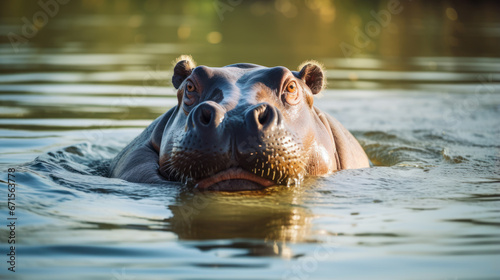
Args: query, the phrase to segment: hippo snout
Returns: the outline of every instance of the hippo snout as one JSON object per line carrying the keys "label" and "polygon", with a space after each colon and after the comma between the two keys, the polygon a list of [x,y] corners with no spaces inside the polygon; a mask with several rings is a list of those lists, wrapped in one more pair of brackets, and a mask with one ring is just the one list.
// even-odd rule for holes
{"label": "hippo snout", "polygon": [[211,101],[207,101],[199,104],[189,113],[185,133],[173,150],[169,165],[182,177],[187,177],[199,188],[207,188],[213,185],[217,185],[219,189],[230,189],[234,184],[234,180],[238,180],[239,189],[254,189],[276,184],[288,183],[290,179],[301,178],[305,171],[300,142],[286,127],[282,121],[283,116],[279,109],[272,105],[265,102],[254,105],[246,105],[244,110],[234,109],[230,114],[218,103]]}

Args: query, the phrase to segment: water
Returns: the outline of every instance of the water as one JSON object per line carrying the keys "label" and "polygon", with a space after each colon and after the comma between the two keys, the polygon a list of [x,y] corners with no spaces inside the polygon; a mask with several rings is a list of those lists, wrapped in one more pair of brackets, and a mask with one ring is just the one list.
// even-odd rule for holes
{"label": "water", "polygon": [[[41,8],[27,2],[1,3],[0,43],[0,161],[2,185],[6,186],[9,168],[16,168],[16,273],[7,270],[8,227],[1,227],[2,279],[445,279],[497,279],[500,275],[500,141],[500,60],[498,4],[485,2],[472,8],[467,3],[454,6],[404,2],[401,14],[391,16],[391,24],[358,54],[345,58],[338,46],[342,42],[353,44],[352,26],[364,26],[370,19],[369,10],[379,11],[387,7],[385,2],[358,3],[353,1],[322,7],[327,16],[314,7],[314,1],[294,1],[292,5],[247,1],[224,13],[222,22],[210,2],[163,3],[159,2],[72,2],[66,5],[32,38],[15,52],[7,37],[8,32],[22,33],[22,16],[30,18]],[[109,160],[155,118],[177,103],[170,82],[172,59],[183,53],[191,53],[200,64],[219,66],[242,61],[295,68],[304,59],[318,59],[326,66],[329,88],[314,103],[335,117],[356,136],[373,162],[374,168],[342,171],[325,177],[307,178],[300,187],[275,187],[257,192],[233,193],[196,193],[177,183],[162,186],[131,183],[105,177]],[[2,223],[8,223],[7,186],[0,190]]]}

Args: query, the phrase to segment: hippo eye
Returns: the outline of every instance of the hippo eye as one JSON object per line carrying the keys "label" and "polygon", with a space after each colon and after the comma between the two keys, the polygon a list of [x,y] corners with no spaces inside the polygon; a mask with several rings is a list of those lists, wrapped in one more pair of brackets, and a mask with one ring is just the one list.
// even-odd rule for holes
{"label": "hippo eye", "polygon": [[297,85],[295,81],[293,81],[289,83],[286,88],[285,97],[286,102],[291,105],[295,105],[298,104],[300,100],[297,88]]}
{"label": "hippo eye", "polygon": [[195,87],[191,81],[188,81],[186,85],[186,87],[187,91],[191,92],[195,91],[196,88]]}
{"label": "hippo eye", "polygon": [[287,92],[292,94],[296,93],[297,90],[297,86],[295,82],[292,82],[288,84],[287,87]]}
{"label": "hippo eye", "polygon": [[185,106],[190,106],[197,102],[197,97],[196,88],[192,82],[188,80],[186,84],[186,89],[184,92],[184,98],[183,98]]}

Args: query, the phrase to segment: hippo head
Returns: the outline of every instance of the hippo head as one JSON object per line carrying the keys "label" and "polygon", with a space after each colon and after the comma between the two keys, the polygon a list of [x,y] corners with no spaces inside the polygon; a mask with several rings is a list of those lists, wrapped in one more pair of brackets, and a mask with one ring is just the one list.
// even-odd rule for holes
{"label": "hippo head", "polygon": [[253,64],[236,64],[220,67],[196,66],[190,57],[182,56],[174,67],[172,82],[177,91],[178,105],[165,125],[157,128],[152,143],[159,154],[159,174],[169,180],[186,182],[200,189],[231,190],[247,190],[258,189],[272,185],[288,184],[299,181],[307,174],[312,175],[325,174],[338,168],[338,160],[331,130],[327,120],[313,105],[313,96],[319,93],[325,85],[323,69],[316,62],[308,62],[299,67],[300,71],[292,71],[284,67],[265,67]]}

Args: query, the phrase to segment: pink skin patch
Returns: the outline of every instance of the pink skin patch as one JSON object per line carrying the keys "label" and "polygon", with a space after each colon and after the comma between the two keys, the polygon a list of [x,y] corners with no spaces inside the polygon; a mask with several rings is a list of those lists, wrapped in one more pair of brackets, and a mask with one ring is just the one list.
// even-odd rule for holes
{"label": "pink skin patch", "polygon": [[225,170],[213,175],[213,176],[203,179],[197,182],[194,188],[202,189],[206,189],[215,184],[223,181],[232,180],[245,180],[253,182],[263,186],[264,187],[268,187],[276,184],[273,181],[260,177],[251,173],[240,168],[232,168]]}

